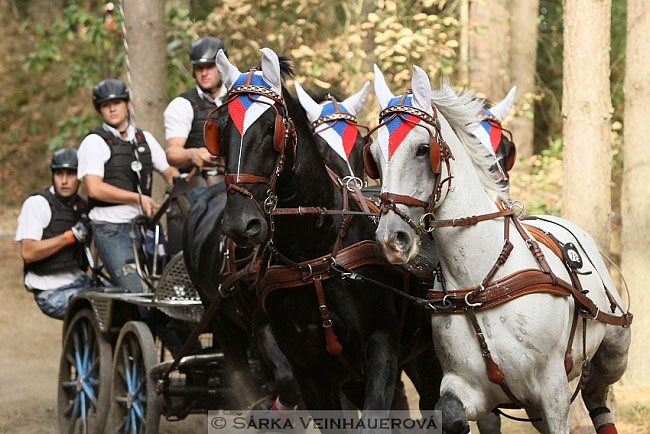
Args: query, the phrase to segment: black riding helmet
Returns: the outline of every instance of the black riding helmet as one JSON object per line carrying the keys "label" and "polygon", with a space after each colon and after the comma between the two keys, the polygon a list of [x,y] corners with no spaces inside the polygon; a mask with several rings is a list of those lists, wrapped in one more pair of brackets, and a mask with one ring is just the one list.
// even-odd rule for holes
{"label": "black riding helmet", "polygon": [[217,53],[221,48],[227,55],[225,45],[220,39],[213,37],[205,37],[196,41],[191,45],[190,52],[190,63],[193,65],[215,63]]}
{"label": "black riding helmet", "polygon": [[92,97],[94,106],[98,112],[102,103],[111,100],[120,100],[129,101],[129,93],[125,83],[120,80],[114,79],[105,79],[96,85],[93,89]]}
{"label": "black riding helmet", "polygon": [[77,170],[78,166],[77,151],[73,148],[63,148],[54,152],[51,159],[51,170],[53,171],[59,169],[72,169]]}

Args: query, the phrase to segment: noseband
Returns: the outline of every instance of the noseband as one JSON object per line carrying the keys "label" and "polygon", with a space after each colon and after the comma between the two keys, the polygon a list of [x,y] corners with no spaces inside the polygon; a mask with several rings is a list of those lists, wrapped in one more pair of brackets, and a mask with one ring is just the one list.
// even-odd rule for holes
{"label": "noseband", "polygon": [[[225,150],[220,147],[220,136],[217,121],[211,118],[213,114],[227,106],[240,96],[245,94],[252,102],[267,104],[274,110],[275,114],[274,136],[273,141],[274,148],[278,153],[272,173],[269,178],[252,174],[241,173],[225,175],[224,180],[229,193],[238,192],[251,200],[269,223],[272,231],[274,226],[271,213],[277,208],[278,199],[275,193],[277,180],[283,170],[286,157],[286,149],[288,145],[292,144],[295,168],[297,139],[293,121],[289,116],[287,107],[281,95],[268,88],[250,84],[256,68],[249,71],[245,84],[233,87],[226,102],[213,110],[208,114],[204,130],[204,137],[208,150],[215,155],[225,155]],[[261,204],[248,189],[240,184],[264,184],[268,186],[265,199]],[[258,99],[253,99],[250,95],[257,95],[266,97],[272,100],[272,103]],[[278,108],[278,104],[282,109],[282,114]]]}
{"label": "noseband", "polygon": [[[368,133],[364,150],[364,163],[369,176],[376,179],[379,175],[377,166],[369,151],[372,141],[370,134],[389,123],[397,117],[407,123],[424,128],[430,136],[429,148],[430,156],[430,167],[435,177],[435,183],[432,192],[426,202],[410,196],[387,192],[383,192],[378,196],[381,202],[380,209],[380,215],[392,210],[419,234],[432,232],[433,228],[430,224],[434,219],[433,208],[442,196],[442,185],[447,183],[447,192],[451,187],[450,159],[454,158],[450,148],[442,136],[440,124],[436,107],[432,103],[433,116],[416,107],[403,105],[404,99],[411,92],[407,91],[402,97],[399,103],[388,107],[381,111],[379,117],[380,123]],[[404,212],[398,208],[398,204],[409,206],[416,206],[424,208],[424,213],[417,224]],[[441,175],[443,162],[446,167],[448,177],[442,179]],[[433,128],[435,133],[420,124],[420,120]],[[406,118],[410,115],[414,116],[417,121]]]}

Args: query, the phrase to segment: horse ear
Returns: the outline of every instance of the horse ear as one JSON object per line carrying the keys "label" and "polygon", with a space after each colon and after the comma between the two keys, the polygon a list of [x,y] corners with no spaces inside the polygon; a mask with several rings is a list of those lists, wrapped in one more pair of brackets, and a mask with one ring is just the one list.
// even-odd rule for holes
{"label": "horse ear", "polygon": [[433,114],[433,110],[431,105],[432,99],[432,91],[430,81],[428,76],[424,70],[414,65],[413,68],[412,84],[413,98],[413,105],[429,114]]}
{"label": "horse ear", "polygon": [[392,98],[393,99],[395,97],[391,92],[385,81],[385,79],[382,73],[379,69],[375,63],[374,68],[375,79],[374,82],[375,93],[381,108],[382,109],[386,108]]}
{"label": "horse ear", "polygon": [[272,50],[268,48],[263,48],[259,50],[262,52],[262,59],[261,63],[262,67],[262,75],[264,79],[278,95],[282,95],[282,86],[281,73],[279,61],[277,54]]}
{"label": "horse ear", "polygon": [[315,102],[307,93],[297,81],[295,81],[295,87],[299,101],[301,105],[305,110],[307,117],[311,123],[319,118],[322,111],[322,106]]}
{"label": "horse ear", "polygon": [[504,99],[500,102],[494,106],[489,109],[492,114],[501,122],[506,118],[510,111],[513,105],[516,93],[517,87],[513,86]]}
{"label": "horse ear", "polygon": [[356,116],[361,110],[367,98],[370,86],[370,82],[366,81],[363,87],[360,91],[346,99],[340,104],[347,109],[349,113]]}
{"label": "horse ear", "polygon": [[226,88],[230,89],[234,82],[240,77],[241,73],[238,68],[231,64],[222,49],[220,49],[216,57],[216,63],[217,69],[222,80]]}

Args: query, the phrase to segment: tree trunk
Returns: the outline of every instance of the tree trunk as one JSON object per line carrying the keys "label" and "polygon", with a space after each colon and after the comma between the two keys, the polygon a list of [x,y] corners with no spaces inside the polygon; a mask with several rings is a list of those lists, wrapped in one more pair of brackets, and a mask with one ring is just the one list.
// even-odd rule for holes
{"label": "tree trunk", "polygon": [[611,161],[610,124],[612,111],[609,82],[610,70],[609,56],[610,44],[610,22],[611,0],[564,0],[563,98],[562,103],[564,156],[563,171],[563,216],[579,225],[592,235],[601,249],[607,253],[609,246],[611,201],[610,185],[611,179]]}
{"label": "tree trunk", "polygon": [[[564,0],[563,98],[562,103],[563,127],[563,217],[576,223],[593,236],[600,249],[607,254],[609,249],[611,201],[610,183],[611,179],[611,151],[610,126],[612,109],[609,83],[610,69],[610,30],[611,0]],[[591,423],[580,398],[571,408],[571,428],[590,427]]]}
{"label": "tree trunk", "polygon": [[539,0],[529,0],[525,1],[511,0],[510,4],[511,16],[510,35],[511,39],[510,58],[510,73],[512,84],[517,85],[518,89],[515,105],[517,111],[523,111],[523,114],[513,119],[509,126],[512,132],[517,148],[518,156],[526,158],[531,156],[533,152],[534,119],[533,96],[535,92],[535,80],[537,45],[537,21],[539,13]]}
{"label": "tree trunk", "polygon": [[[165,10],[164,3],[159,0],[124,1],[124,10],[129,52],[131,87],[134,116],[137,127],[152,133],[161,146],[165,147],[165,137],[163,119],[163,113],[168,101],[166,86],[166,51]],[[161,177],[157,176],[154,185],[153,198],[159,202],[164,195],[164,183]]]}
{"label": "tree trunk", "polygon": [[510,88],[508,57],[510,47],[509,30],[509,17],[506,0],[475,0],[470,3],[469,10],[470,35],[469,40],[469,72],[470,86],[480,92],[493,101],[500,101]]}
{"label": "tree trunk", "polygon": [[626,384],[638,386],[650,386],[650,360],[646,350],[648,330],[650,326],[650,318],[646,313],[650,304],[650,248],[650,195],[648,191],[650,184],[650,149],[647,144],[650,133],[650,84],[648,80],[650,73],[650,59],[647,54],[647,42],[650,37],[650,0],[627,0],[627,32],[626,71],[624,87],[625,98],[624,137],[624,169],[621,206],[622,212],[622,271],[630,289],[630,295],[633,301],[631,309],[635,315],[633,327],[628,369],[625,378]]}

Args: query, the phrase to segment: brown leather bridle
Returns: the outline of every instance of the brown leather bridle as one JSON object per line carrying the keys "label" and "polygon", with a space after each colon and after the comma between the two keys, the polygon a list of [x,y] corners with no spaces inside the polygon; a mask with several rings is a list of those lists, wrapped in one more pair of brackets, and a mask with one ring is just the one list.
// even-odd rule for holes
{"label": "brown leather bridle", "polygon": [[[419,234],[433,232],[431,224],[434,220],[433,208],[442,196],[443,185],[447,183],[447,192],[451,187],[450,159],[455,159],[450,148],[442,136],[437,108],[432,103],[433,116],[416,107],[403,105],[406,98],[411,92],[407,91],[396,105],[390,106],[381,111],[379,117],[380,123],[368,133],[363,151],[364,165],[368,176],[373,179],[379,179],[379,170],[370,153],[370,147],[372,143],[371,134],[397,117],[403,121],[425,129],[430,137],[429,149],[430,155],[430,167],[435,177],[435,185],[427,201],[423,201],[410,196],[386,192],[380,193],[379,198],[381,202],[380,215],[392,210]],[[417,224],[404,212],[398,208],[398,204],[409,206],[416,206],[424,208],[424,213]],[[447,177],[442,179],[441,175],[443,162],[446,167]],[[434,128],[435,133],[420,124],[420,120]],[[406,115],[411,115],[417,118],[418,122],[408,119]]]}
{"label": "brown leather bridle", "polygon": [[[232,88],[226,102],[213,110],[208,114],[204,128],[204,138],[207,148],[213,155],[226,156],[226,150],[221,147],[218,123],[216,119],[212,119],[212,115],[228,105],[242,94],[248,96],[252,101],[269,105],[275,111],[275,119],[273,145],[275,150],[278,154],[270,178],[252,174],[240,173],[235,175],[226,173],[224,180],[229,193],[237,192],[251,200],[259,211],[261,215],[265,217],[273,233],[274,227],[272,213],[277,206],[278,200],[275,192],[278,178],[283,171],[286,158],[287,145],[292,144],[295,167],[297,139],[293,121],[289,116],[287,107],[282,96],[271,89],[250,84],[254,73],[257,69],[253,68],[249,72],[244,84]],[[268,186],[265,199],[260,203],[250,191],[240,184],[264,184]],[[258,99],[253,99],[251,95],[265,96],[273,101],[272,103]]]}

